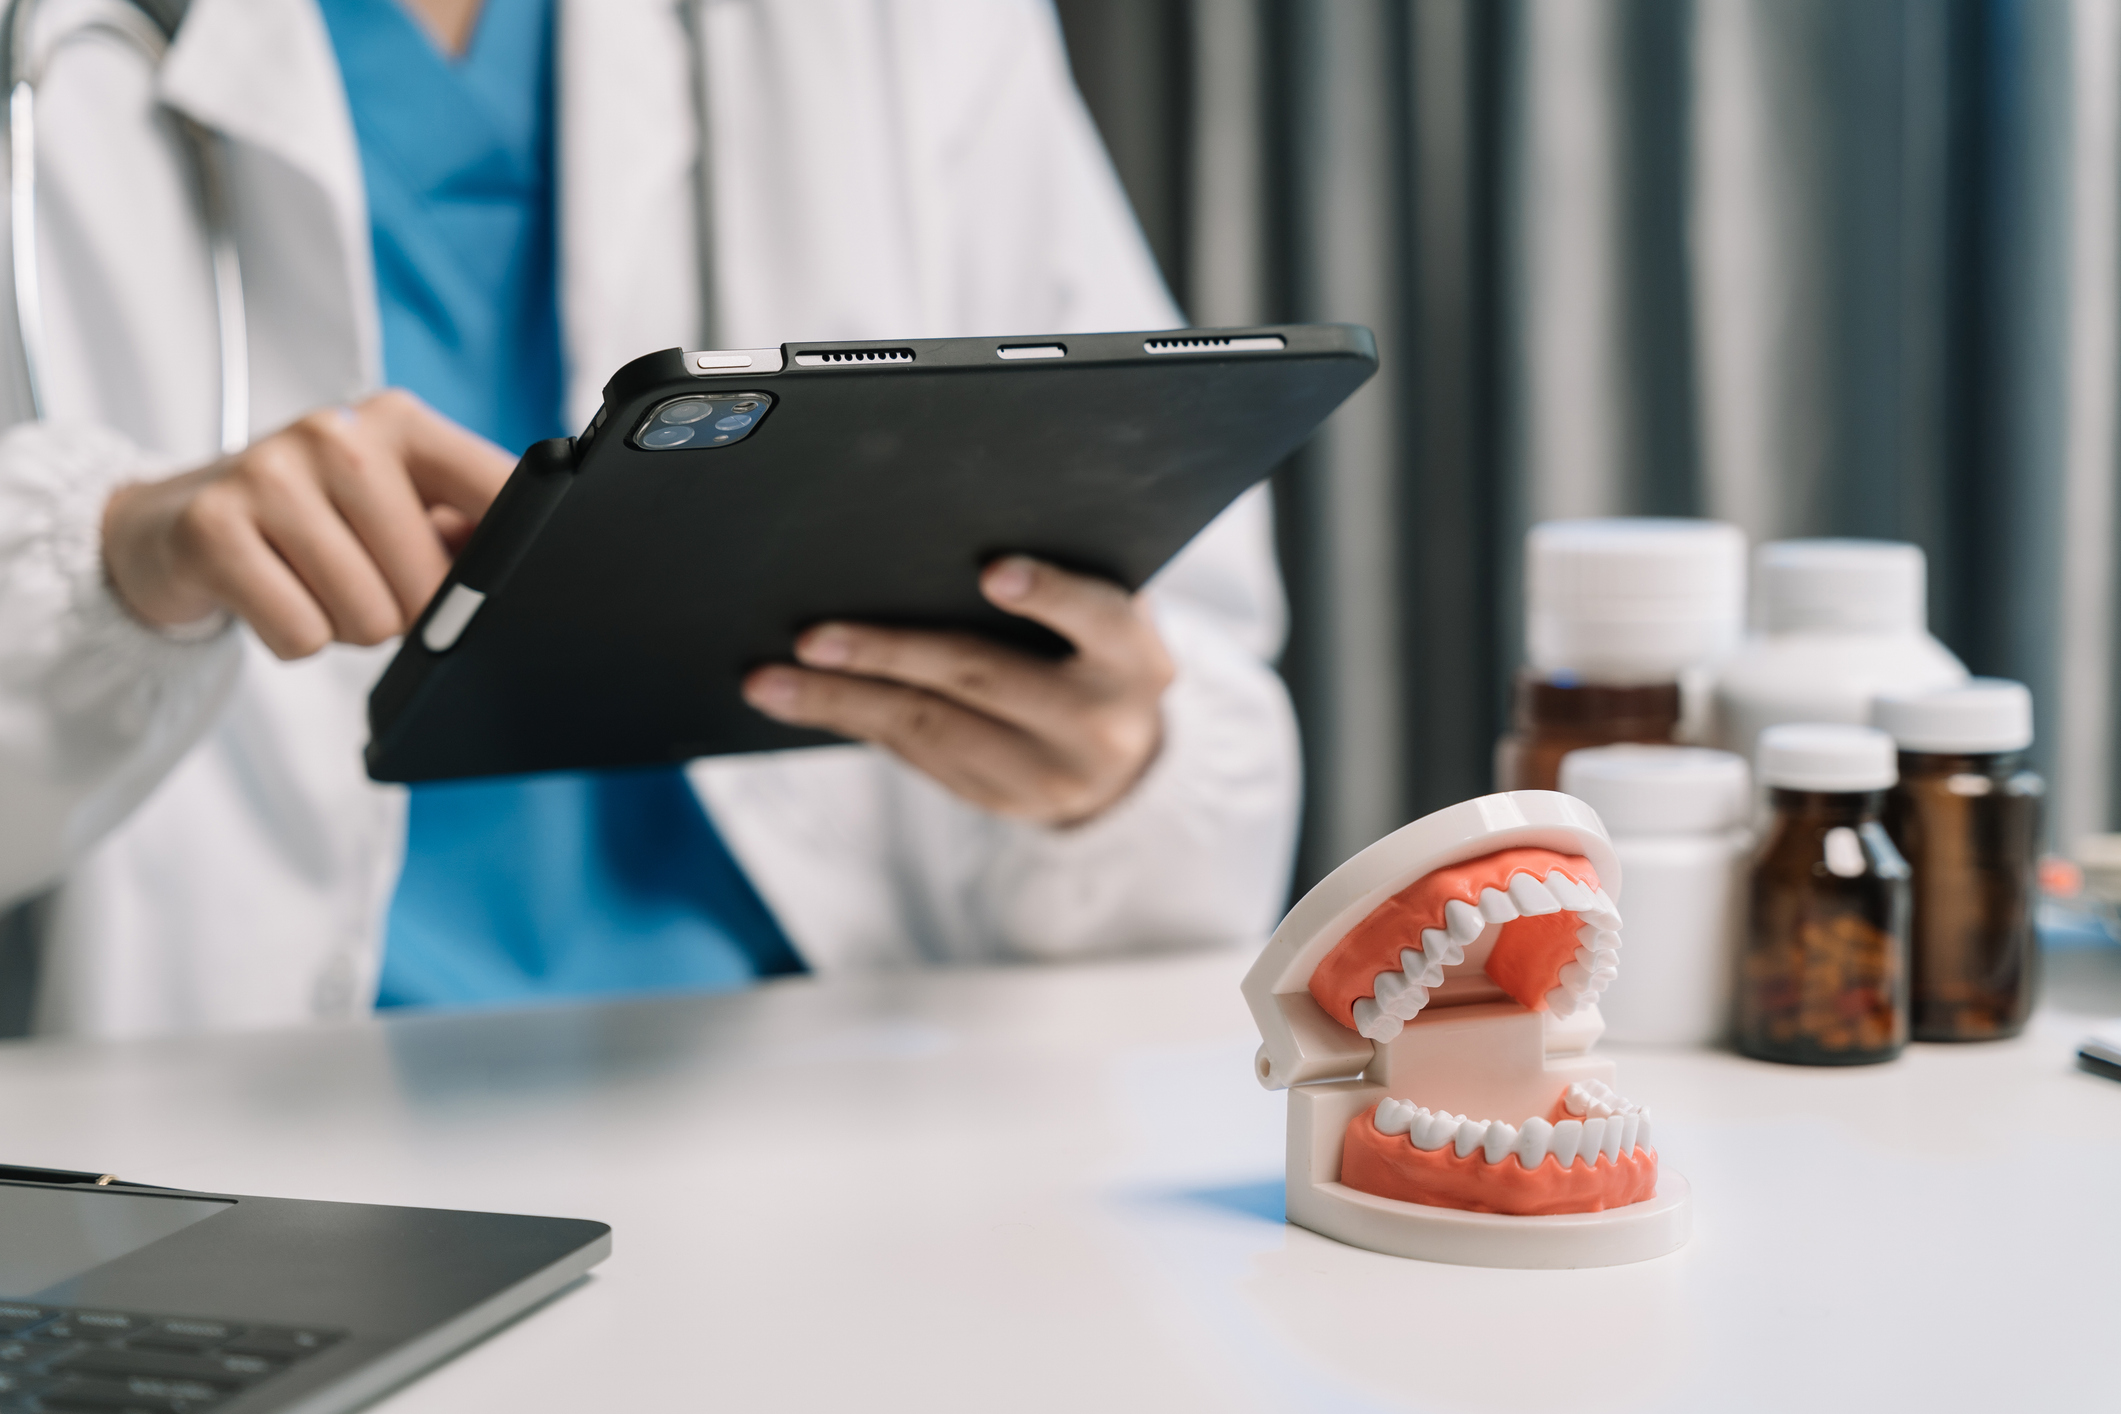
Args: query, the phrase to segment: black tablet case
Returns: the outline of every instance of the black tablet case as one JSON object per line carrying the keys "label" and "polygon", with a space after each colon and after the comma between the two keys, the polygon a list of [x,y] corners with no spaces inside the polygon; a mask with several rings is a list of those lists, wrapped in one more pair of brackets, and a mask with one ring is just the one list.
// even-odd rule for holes
{"label": "black tablet case", "polygon": [[[1376,369],[1374,339],[1358,326],[1310,326],[783,346],[781,372],[694,373],[676,348],[625,365],[606,386],[604,407],[581,438],[543,442],[528,452],[372,694],[367,768],[374,779],[400,782],[682,761],[696,756],[824,744],[836,737],[774,723],[742,702],[739,681],[757,663],[787,659],[801,629],[826,618],[972,629],[1041,653],[1065,647],[1048,631],[994,609],[978,594],[977,571],[998,554],[1020,551],[1138,588],[1242,492],[1266,476]],[[709,389],[770,391],[776,401],[748,438],[723,448],[648,451],[631,442],[649,412],[676,395]],[[436,654],[421,641],[426,622],[459,581],[488,596],[454,645]],[[1003,359],[1000,349],[1059,345],[1065,357]],[[818,361],[850,353],[895,361]]]}

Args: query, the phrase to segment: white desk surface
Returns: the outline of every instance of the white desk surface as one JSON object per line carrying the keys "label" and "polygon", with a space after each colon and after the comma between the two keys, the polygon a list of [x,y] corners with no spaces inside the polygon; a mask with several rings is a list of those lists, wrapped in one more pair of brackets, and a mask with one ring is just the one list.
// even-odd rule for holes
{"label": "white desk surface", "polygon": [[1094,1410],[1861,1411],[2121,1408],[2114,1353],[2121,1302],[2121,1085],[2072,1068],[2086,1016],[2121,1014],[2121,962],[2108,953],[2063,955],[2045,1008],[2021,1040],[1977,1047],[1915,1047],[1898,1064],[1847,1070],[1784,1069],[1711,1053],[1613,1049],[1625,1093],[1655,1108],[1662,1157],[1695,1185],[1695,1239],[1683,1252],[1627,1268],[1553,1272],[1462,1269],[1375,1256],[1279,1223],[1283,1101],[1250,1079],[1253,1036],[1229,957],[768,987],[750,995],[380,1023],[126,1045],[0,1045],[0,1104],[7,1161],[115,1172],[141,1181],[224,1191],[594,1217],[614,1225],[616,1253],[588,1281],[385,1401],[388,1414],[561,1410]]}

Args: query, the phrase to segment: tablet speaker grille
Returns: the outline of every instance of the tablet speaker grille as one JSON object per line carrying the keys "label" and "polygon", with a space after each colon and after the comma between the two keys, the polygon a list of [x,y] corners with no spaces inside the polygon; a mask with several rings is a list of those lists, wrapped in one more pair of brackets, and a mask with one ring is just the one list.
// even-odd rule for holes
{"label": "tablet speaker grille", "polygon": [[1149,339],[1144,342],[1144,351],[1151,354],[1169,354],[1174,353],[1271,351],[1284,349],[1287,345],[1281,336],[1223,336]]}
{"label": "tablet speaker grille", "polygon": [[794,362],[800,366],[863,365],[872,364],[909,363],[915,360],[914,351],[909,348],[869,349],[797,352]]}

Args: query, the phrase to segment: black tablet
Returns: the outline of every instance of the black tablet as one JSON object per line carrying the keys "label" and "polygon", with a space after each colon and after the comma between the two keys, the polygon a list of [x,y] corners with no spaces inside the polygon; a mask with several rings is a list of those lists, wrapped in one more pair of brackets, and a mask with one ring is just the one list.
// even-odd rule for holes
{"label": "black tablet", "polygon": [[683,761],[697,756],[828,743],[835,737],[770,721],[741,700],[740,680],[760,662],[789,659],[796,634],[825,618],[974,630],[1040,653],[1066,650],[1048,630],[993,609],[978,593],[978,571],[999,554],[1025,553],[1137,589],[1243,491],[1265,477],[1376,369],[1374,339],[1360,326],[1316,326],[789,345],[777,349],[654,353],[619,370],[585,433],[530,449],[370,697],[370,776],[398,782]]}

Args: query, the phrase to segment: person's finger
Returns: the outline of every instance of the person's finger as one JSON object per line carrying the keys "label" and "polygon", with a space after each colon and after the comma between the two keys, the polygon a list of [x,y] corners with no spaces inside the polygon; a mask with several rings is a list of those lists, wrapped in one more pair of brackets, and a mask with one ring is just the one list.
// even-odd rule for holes
{"label": "person's finger", "polygon": [[360,431],[357,420],[335,410],[306,417],[300,428],[316,452],[319,473],[327,494],[384,576],[407,622],[422,610],[447,575],[450,557],[441,533],[418,494],[403,463]]}
{"label": "person's finger", "polygon": [[986,715],[1046,735],[1063,730],[1086,705],[1079,685],[1060,666],[969,634],[885,628],[871,625],[826,623],[806,631],[795,643],[795,657],[808,667],[903,683],[958,701]]}
{"label": "person's finger", "polygon": [[267,648],[283,660],[303,658],[322,650],[332,639],[332,621],[291,568],[263,538],[244,499],[235,494],[210,491],[195,498],[182,520],[182,549],[215,602],[248,623]]}
{"label": "person's finger", "polygon": [[1073,573],[1025,556],[1011,555],[995,561],[983,571],[980,582],[983,595],[1001,609],[1045,625],[1067,639],[1085,659],[1101,662],[1131,662],[1154,634],[1140,612],[1132,595],[1111,581]]}
{"label": "person's finger", "polygon": [[508,477],[518,459],[501,448],[436,412],[410,393],[390,388],[363,401],[355,411],[363,428],[382,440],[401,459],[419,493],[426,502],[447,504],[475,521],[480,519]]}
{"label": "person's finger", "polygon": [[257,527],[267,542],[297,575],[330,620],[335,638],[354,644],[375,644],[401,631],[408,617],[372,556],[318,483],[308,450],[290,439],[254,449],[246,464],[243,483],[255,506]]}
{"label": "person's finger", "polygon": [[775,665],[755,670],[744,682],[745,699],[767,715],[791,724],[816,727],[883,746],[964,799],[995,813],[1044,816],[1052,802],[1065,809],[1072,787],[1037,740],[1016,729],[922,690],[902,685]]}
{"label": "person's finger", "polygon": [[436,533],[440,538],[448,554],[453,558],[462,554],[477,526],[476,521],[450,506],[438,504],[428,508],[428,515]]}

